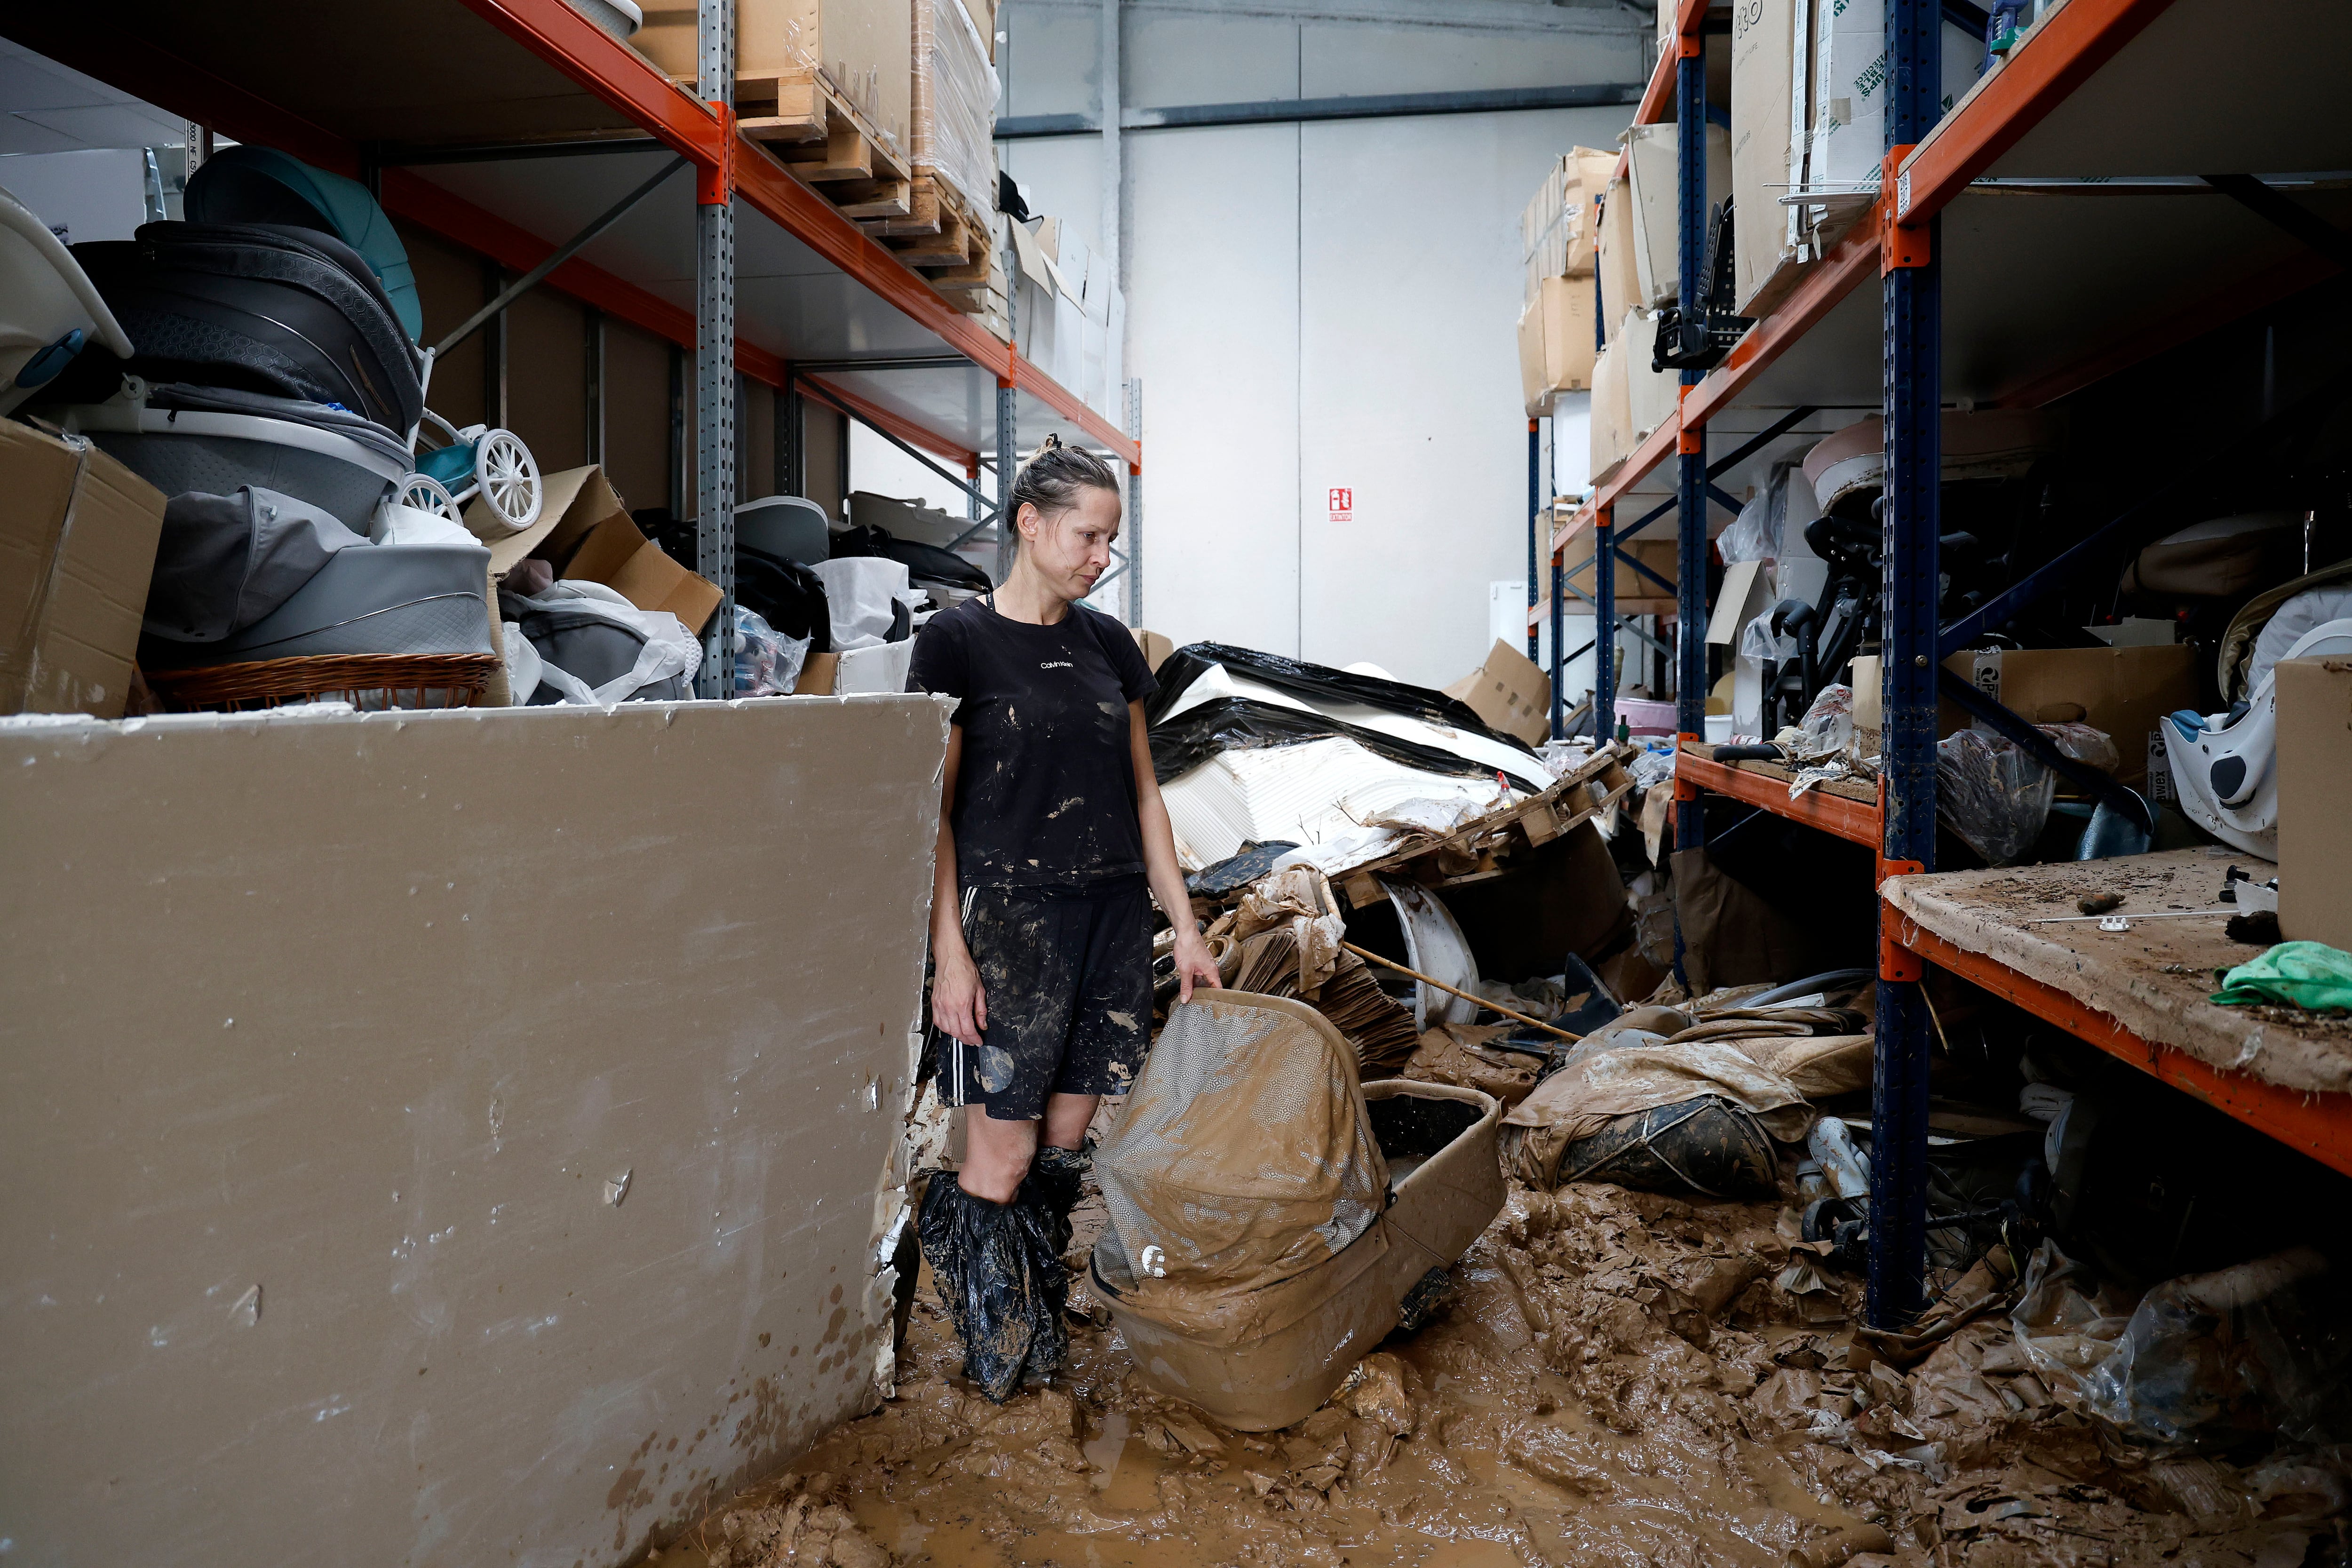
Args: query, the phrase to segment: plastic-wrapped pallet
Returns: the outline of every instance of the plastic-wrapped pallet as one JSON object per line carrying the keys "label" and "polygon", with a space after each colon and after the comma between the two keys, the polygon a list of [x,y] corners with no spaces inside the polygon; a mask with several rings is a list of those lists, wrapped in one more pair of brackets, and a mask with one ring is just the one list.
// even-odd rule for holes
{"label": "plastic-wrapped pallet", "polygon": [[995,209],[996,165],[992,142],[995,110],[1000,89],[986,38],[961,0],[914,0],[911,104],[911,154],[918,174],[928,174],[951,189],[971,215],[984,221]]}
{"label": "plastic-wrapped pallet", "polygon": [[1525,276],[1524,304],[1536,302],[1545,279],[1591,275],[1595,262],[1596,205],[1613,172],[1618,153],[1579,146],[1558,159],[1521,215]]}

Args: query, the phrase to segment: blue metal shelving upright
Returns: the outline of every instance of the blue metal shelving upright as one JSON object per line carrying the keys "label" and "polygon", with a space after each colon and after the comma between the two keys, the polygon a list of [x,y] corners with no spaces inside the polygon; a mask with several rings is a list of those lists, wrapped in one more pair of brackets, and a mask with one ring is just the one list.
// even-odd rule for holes
{"label": "blue metal shelving upright", "polygon": [[[1677,555],[1676,731],[1682,737],[1703,741],[1707,692],[1706,641],[1706,531],[1707,479],[1704,426],[1681,428],[1677,445]],[[1678,307],[1684,346],[1704,342],[1706,324],[1705,279],[1701,277],[1707,217],[1705,31],[1703,26],[1677,37]],[[1677,851],[1704,846],[1704,806],[1695,793],[1676,788],[1675,846]],[[1700,372],[1686,368],[1680,373],[1681,396],[1701,379]]]}
{"label": "blue metal shelving upright", "polygon": [[[1941,306],[1938,223],[1932,219],[1921,228],[1890,227],[1883,237],[1883,408],[1885,450],[1882,609],[1884,857],[1890,869],[1929,870],[1934,863],[1940,452]],[[1917,957],[1882,939],[1875,1036],[1867,1315],[1874,1325],[1890,1329],[1908,1321],[1920,1308],[1925,1266],[1930,1021]],[[1885,179],[1891,183],[1903,155],[1932,128],[1940,113],[1940,19],[1937,0],[1886,0],[1885,28],[1892,79],[1886,117]]]}

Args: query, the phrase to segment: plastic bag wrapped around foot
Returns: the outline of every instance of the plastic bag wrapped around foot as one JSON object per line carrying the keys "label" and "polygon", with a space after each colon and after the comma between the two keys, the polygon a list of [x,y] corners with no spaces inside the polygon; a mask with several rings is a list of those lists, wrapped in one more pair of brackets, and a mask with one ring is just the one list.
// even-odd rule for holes
{"label": "plastic bag wrapped around foot", "polygon": [[1030,1305],[1032,1333],[1024,1368],[1027,1381],[1044,1381],[1058,1372],[1067,1357],[1068,1333],[1065,1313],[1068,1293],[1068,1270],[1062,1258],[1073,1237],[1071,1214],[1079,1200],[1081,1179],[1089,1163],[1087,1151],[1042,1148],[1014,1199],[1014,1206],[1025,1211],[1024,1231],[1030,1236],[1034,1250]]}
{"label": "plastic bag wrapped around foot", "polygon": [[1054,1365],[1039,1369],[1047,1374],[1057,1368],[1066,1338],[1037,1345],[1040,1323],[1050,1323],[1059,1332],[1060,1307],[1066,1295],[1066,1275],[1051,1243],[1045,1209],[1027,1180],[1013,1203],[999,1205],[966,1193],[952,1174],[933,1178],[925,1193],[918,1221],[921,1248],[937,1279],[941,1300],[965,1353],[964,1373],[992,1401],[1003,1404],[1020,1385],[1034,1351],[1045,1351]]}

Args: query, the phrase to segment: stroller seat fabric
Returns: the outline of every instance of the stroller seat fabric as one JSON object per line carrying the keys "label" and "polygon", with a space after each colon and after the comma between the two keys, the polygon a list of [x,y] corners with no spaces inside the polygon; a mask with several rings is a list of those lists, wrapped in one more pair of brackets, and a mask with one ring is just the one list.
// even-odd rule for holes
{"label": "stroller seat fabric", "polygon": [[218,643],[268,616],[313,578],[337,552],[354,546],[367,548],[369,542],[319,509],[277,492],[246,487],[230,495],[186,493],[173,497],[167,504],[146,605],[144,629],[149,636],[182,644]]}
{"label": "stroller seat fabric", "polygon": [[[337,238],[317,230],[270,225],[219,226],[154,222],[140,228],[134,240],[79,245],[72,249],[133,343],[132,371],[155,382],[182,381],[340,405],[396,432],[416,426],[424,408],[418,356],[367,261]],[[77,382],[66,400],[102,400],[115,389]]]}
{"label": "stroller seat fabric", "polygon": [[490,555],[485,547],[455,545],[361,545],[335,550],[316,572],[271,612],[215,642],[188,643],[154,636],[142,637],[141,664],[153,668],[177,669],[327,655],[424,656],[492,655],[486,595]]}
{"label": "stroller seat fabric", "polygon": [[252,143],[223,149],[205,160],[186,185],[183,206],[188,221],[205,225],[279,225],[317,230],[334,237],[359,255],[381,284],[404,332],[413,341],[422,338],[422,314],[411,265],[394,226],[365,186],[353,180],[316,169],[281,152]]}
{"label": "stroller seat fabric", "polygon": [[535,597],[502,591],[499,600],[509,637],[520,634],[540,658],[541,681],[528,695],[517,689],[514,700],[525,705],[680,700],[692,696],[691,680],[699,662],[699,645],[674,615],[637,609],[615,593],[598,584],[565,580]]}

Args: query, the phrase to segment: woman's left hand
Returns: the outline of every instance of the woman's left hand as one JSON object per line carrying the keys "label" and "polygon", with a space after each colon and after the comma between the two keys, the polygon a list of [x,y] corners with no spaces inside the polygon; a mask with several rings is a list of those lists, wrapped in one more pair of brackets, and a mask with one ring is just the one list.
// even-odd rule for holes
{"label": "woman's left hand", "polygon": [[1222,988],[1222,981],[1219,967],[1202,934],[1196,930],[1178,931],[1173,947],[1173,957],[1180,985],[1179,1003],[1189,1002],[1195,982],[1209,988]]}

